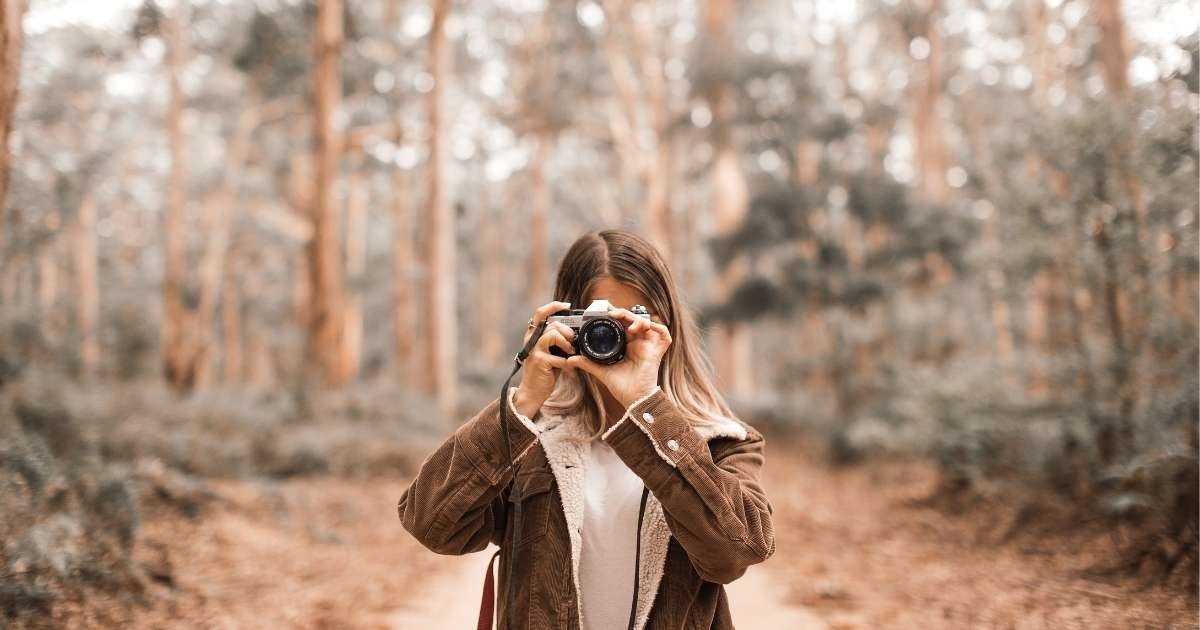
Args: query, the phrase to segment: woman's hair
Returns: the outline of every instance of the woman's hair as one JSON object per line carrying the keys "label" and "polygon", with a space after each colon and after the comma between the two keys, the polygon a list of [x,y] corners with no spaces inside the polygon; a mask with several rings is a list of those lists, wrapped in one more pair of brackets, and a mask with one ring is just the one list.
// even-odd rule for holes
{"label": "woman's hair", "polygon": [[[732,419],[733,414],[714,383],[712,365],[699,346],[699,330],[690,311],[684,304],[665,260],[651,243],[628,230],[607,229],[585,233],[573,243],[560,264],[554,295],[555,300],[570,303],[573,308],[584,308],[593,299],[606,297],[592,295],[592,289],[600,279],[607,277],[637,289],[649,299],[648,308],[670,329],[672,340],[660,364],[659,383],[668,398],[672,400],[693,426],[707,425],[721,417]],[[581,370],[576,370],[575,380],[563,375],[545,406],[551,413],[585,413],[597,437],[603,429],[601,394],[596,382]]]}

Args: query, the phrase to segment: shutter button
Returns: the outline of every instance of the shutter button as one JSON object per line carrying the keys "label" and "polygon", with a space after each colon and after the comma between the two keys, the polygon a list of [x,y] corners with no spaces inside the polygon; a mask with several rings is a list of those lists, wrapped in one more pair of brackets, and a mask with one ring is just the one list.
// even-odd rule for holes
{"label": "shutter button", "polygon": [[667,442],[667,446],[673,451],[677,451],[679,447],[678,441],[672,439]]}
{"label": "shutter button", "polygon": [[644,412],[642,415],[643,420],[647,423],[653,423],[654,419],[652,415],[648,412]]}

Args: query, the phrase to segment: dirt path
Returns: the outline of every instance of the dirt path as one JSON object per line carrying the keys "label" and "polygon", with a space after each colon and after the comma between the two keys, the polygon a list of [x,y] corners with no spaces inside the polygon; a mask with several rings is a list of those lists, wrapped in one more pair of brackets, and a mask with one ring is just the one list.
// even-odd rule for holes
{"label": "dirt path", "polygon": [[440,558],[438,571],[416,586],[400,607],[388,617],[392,628],[426,628],[430,630],[463,630],[476,627],[482,584],[489,560],[495,551],[495,547],[489,547],[487,551],[456,557]]}
{"label": "dirt path", "polygon": [[851,467],[830,470],[812,444],[776,442],[768,457],[767,491],[776,510],[777,555],[769,561],[790,589],[789,601],[805,606],[833,628],[910,628],[955,630],[964,628],[1065,629],[1197,629],[1197,599],[1182,586],[1146,585],[1131,577],[1106,582],[1082,577],[1084,572],[1112,558],[1112,534],[1097,523],[1090,529],[1058,514],[1053,503],[1040,510],[1041,518],[1016,528],[1019,501],[1002,488],[980,488],[984,495],[935,508],[926,501],[936,487],[938,476],[930,463],[904,458],[879,458]]}
{"label": "dirt path", "polygon": [[789,587],[784,575],[779,572],[775,562],[750,567],[743,576],[726,587],[730,602],[731,613],[737,625],[742,628],[755,629],[824,630],[829,627],[821,618],[810,609],[791,601]]}
{"label": "dirt path", "polygon": [[[734,619],[742,630],[894,628],[1196,628],[1196,601],[1174,590],[1156,586],[1139,592],[1129,583],[1102,583],[1073,576],[1107,547],[1105,538],[1081,534],[1066,536],[1037,532],[1000,544],[994,540],[1006,524],[1003,510],[968,510],[955,517],[911,501],[928,493],[935,476],[926,464],[886,461],[836,470],[825,467],[810,448],[771,443],[763,484],[775,507],[777,554],[728,587]],[[358,481],[318,479],[279,483],[217,482],[212,487],[221,499],[195,520],[162,509],[145,514],[140,560],[171,576],[172,585],[156,585],[152,605],[138,614],[138,627],[455,629],[473,628],[488,551],[461,557],[438,556],[420,546],[399,526],[394,508],[405,480]]]}
{"label": "dirt path", "polygon": [[[420,628],[431,630],[461,630],[475,626],[478,611],[475,607],[488,561],[496,548],[492,547],[487,551],[460,557],[446,558],[437,572],[410,593],[412,597],[389,619],[395,629]],[[731,609],[740,627],[755,629],[823,630],[829,627],[804,607],[787,601],[789,597],[787,585],[780,581],[774,570],[765,565],[751,568],[745,576],[728,586]]]}

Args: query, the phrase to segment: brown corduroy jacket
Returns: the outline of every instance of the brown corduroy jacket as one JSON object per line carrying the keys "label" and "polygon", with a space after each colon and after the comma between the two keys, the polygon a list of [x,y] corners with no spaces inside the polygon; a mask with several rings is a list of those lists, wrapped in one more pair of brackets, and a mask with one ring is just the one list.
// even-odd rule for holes
{"label": "brown corduroy jacket", "polygon": [[[636,593],[630,593],[634,630],[734,629],[724,585],[743,575],[749,565],[767,560],[775,551],[771,506],[758,480],[764,461],[764,437],[742,421],[721,421],[710,427],[692,426],[661,388],[635,402],[601,437],[642,481],[648,491],[641,526]],[[511,552],[508,532],[512,524],[507,494],[515,482],[522,490],[522,522],[513,574],[513,624],[523,630],[578,630],[581,626],[578,571],[583,513],[584,451],[589,432],[583,419],[540,412],[533,419],[517,414],[509,398],[515,421],[508,429],[515,466],[507,466],[497,398],[459,428],[425,460],[398,504],[402,525],[425,546],[440,554],[462,554],[484,550],[492,542],[500,547],[497,618],[499,630],[518,630],[505,627],[506,573]],[[464,592],[464,604],[472,605],[472,597]]]}

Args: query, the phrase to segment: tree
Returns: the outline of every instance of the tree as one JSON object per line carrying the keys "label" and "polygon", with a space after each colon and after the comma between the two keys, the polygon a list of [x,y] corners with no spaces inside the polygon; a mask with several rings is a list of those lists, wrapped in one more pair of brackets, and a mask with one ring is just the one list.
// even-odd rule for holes
{"label": "tree", "polygon": [[355,142],[352,147],[353,159],[351,165],[352,172],[349,178],[346,205],[346,229],[345,246],[347,285],[344,309],[344,335],[340,370],[344,379],[348,381],[357,377],[362,358],[363,340],[363,287],[366,268],[366,227],[369,198],[368,173],[366,169],[361,142]]}
{"label": "tree", "polygon": [[73,228],[74,268],[77,293],[76,321],[79,334],[80,373],[84,380],[95,377],[99,360],[98,326],[99,310],[99,292],[97,268],[96,219],[96,204],[93,192],[89,191],[84,193]]}
{"label": "tree", "polygon": [[[164,240],[166,267],[163,282],[163,357],[165,374],[168,382],[178,390],[189,390],[196,384],[198,346],[192,338],[196,331],[189,323],[189,312],[184,302],[186,263],[185,219],[188,187],[185,138],[183,119],[186,101],[180,77],[187,59],[185,33],[189,12],[188,2],[178,2],[171,17],[163,20],[167,51],[166,57],[169,91],[168,109],[166,119],[170,162],[164,230]],[[149,10],[157,11],[153,4],[148,4]]]}
{"label": "tree", "polygon": [[624,168],[636,175],[641,193],[640,223],[646,236],[660,251],[667,260],[671,260],[673,251],[671,217],[671,188],[673,161],[674,116],[668,101],[669,84],[664,69],[662,42],[665,38],[654,29],[657,23],[655,12],[663,7],[652,3],[623,0],[606,2],[608,25],[605,30],[603,43],[608,69],[614,84],[618,104],[607,108],[613,138]]}
{"label": "tree", "polygon": [[[714,147],[710,175],[717,236],[728,236],[736,230],[746,213],[748,197],[747,186],[733,137],[736,108],[736,95],[733,85],[718,70],[714,79],[702,88],[712,117],[712,140]],[[716,331],[714,359],[718,380],[735,395],[749,395],[753,384],[751,333],[748,327],[738,322],[726,321]],[[719,68],[734,54],[729,29],[735,18],[735,3],[730,0],[707,0],[704,17],[707,63]],[[728,301],[746,272],[746,260],[739,259],[726,266],[717,279],[717,301]]]}
{"label": "tree", "polygon": [[[419,339],[414,330],[417,320],[414,279],[413,273],[417,260],[415,250],[413,206],[410,187],[405,169],[398,164],[392,164],[390,181],[392,234],[391,285],[391,320],[393,331],[394,358],[400,383],[413,383],[421,372],[419,363],[425,355],[418,350]],[[403,50],[398,40],[401,29],[400,14],[401,0],[392,0],[387,5],[387,24],[390,31],[391,49],[396,60],[403,59]],[[400,148],[405,140],[404,111],[398,98],[391,101],[392,109],[392,145]],[[400,67],[393,71],[398,75]]]}
{"label": "tree", "polygon": [[[190,181],[190,165],[196,161],[189,154],[183,118],[189,102],[182,85],[182,75],[190,57],[187,29],[192,14],[187,2],[179,2],[169,17],[163,16],[155,3],[147,2],[140,10],[134,38],[160,34],[166,38],[169,97],[166,118],[170,163],[164,234],[166,269],[163,281],[164,316],[163,327],[163,357],[167,380],[176,390],[185,391],[211,384],[216,376],[216,359],[220,354],[216,323],[223,294],[234,297],[221,288],[227,276],[229,241],[243,173],[249,159],[253,134],[264,120],[269,120],[291,107],[291,99],[285,98],[262,104],[255,86],[251,86],[225,143],[225,160],[218,166],[215,186],[207,192],[202,203],[204,246],[194,275],[189,273],[187,210]],[[226,309],[223,318],[233,314]]]}
{"label": "tree", "polygon": [[927,0],[921,11],[913,19],[917,32],[909,34],[915,46],[923,53],[924,61],[915,65],[917,77],[912,83],[913,93],[912,115],[921,190],[929,199],[938,202],[945,202],[950,194],[946,179],[948,165],[939,104],[943,85],[942,66],[943,45],[942,38],[937,26],[941,11],[941,0]]}
{"label": "tree", "polygon": [[433,81],[427,100],[430,147],[428,169],[427,227],[425,319],[428,336],[426,370],[428,392],[436,397],[439,409],[446,418],[453,418],[457,402],[456,350],[457,322],[456,291],[456,223],[452,205],[447,201],[444,180],[445,141],[446,130],[443,124],[443,95],[449,79],[449,49],[446,41],[445,24],[450,8],[449,0],[434,0],[432,21],[428,44],[429,66]]}
{"label": "tree", "polygon": [[25,0],[0,0],[0,246],[3,245],[7,200],[10,154],[8,144],[17,102],[23,33],[22,22],[25,9]]}
{"label": "tree", "polygon": [[345,341],[345,315],[341,248],[334,191],[341,151],[341,139],[334,125],[334,117],[341,99],[340,50],[343,34],[343,8],[340,0],[320,0],[317,4],[314,30],[313,105],[314,140],[313,159],[315,166],[311,215],[313,234],[308,247],[309,281],[308,336],[307,346],[308,364],[318,372],[314,376],[327,386],[340,386],[350,377],[342,360]]}

